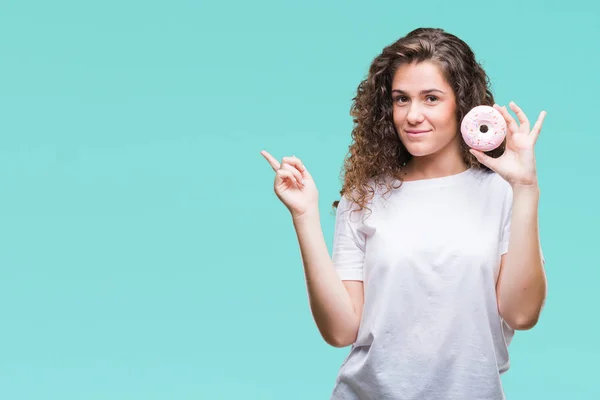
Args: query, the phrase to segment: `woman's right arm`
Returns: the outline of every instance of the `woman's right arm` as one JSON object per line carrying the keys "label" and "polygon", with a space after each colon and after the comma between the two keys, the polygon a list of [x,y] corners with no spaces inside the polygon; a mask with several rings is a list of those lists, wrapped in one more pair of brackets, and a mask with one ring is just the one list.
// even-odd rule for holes
{"label": "woman's right arm", "polygon": [[316,213],[293,218],[303,262],[310,306],[314,319],[322,336],[327,343],[336,347],[345,347],[355,342],[361,318],[363,305],[363,281],[342,281],[334,267],[332,260],[328,252],[317,211]]}
{"label": "woman's right arm", "polygon": [[290,211],[299,243],[303,263],[311,312],[320,333],[327,343],[336,347],[345,347],[355,342],[362,314],[363,302],[363,281],[341,280],[335,268],[328,251],[321,226],[318,205],[318,192],[311,176],[297,157],[284,157],[281,164],[268,153],[264,151],[261,153],[271,165],[276,173],[274,188],[278,197]]}

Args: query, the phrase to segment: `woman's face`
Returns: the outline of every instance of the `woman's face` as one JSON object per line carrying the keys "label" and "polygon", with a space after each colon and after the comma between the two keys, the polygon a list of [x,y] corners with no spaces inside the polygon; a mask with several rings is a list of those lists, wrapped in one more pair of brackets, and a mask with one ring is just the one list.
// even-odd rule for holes
{"label": "woman's face", "polygon": [[456,102],[454,92],[444,77],[439,67],[431,62],[422,62],[402,65],[395,73],[392,84],[393,114],[394,124],[401,141],[409,152],[415,157],[426,156],[448,151],[459,151],[459,145],[458,124],[456,120]]}

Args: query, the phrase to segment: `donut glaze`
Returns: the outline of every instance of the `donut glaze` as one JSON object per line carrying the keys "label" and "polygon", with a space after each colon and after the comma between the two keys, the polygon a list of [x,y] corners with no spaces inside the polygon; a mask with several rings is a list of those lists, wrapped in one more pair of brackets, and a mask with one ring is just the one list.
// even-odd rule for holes
{"label": "donut glaze", "polygon": [[506,135],[506,131],[507,127],[504,118],[500,112],[489,106],[482,105],[475,107],[468,112],[463,119],[461,125],[461,130],[462,136],[467,145],[474,149],[486,152],[495,149],[501,145]]}

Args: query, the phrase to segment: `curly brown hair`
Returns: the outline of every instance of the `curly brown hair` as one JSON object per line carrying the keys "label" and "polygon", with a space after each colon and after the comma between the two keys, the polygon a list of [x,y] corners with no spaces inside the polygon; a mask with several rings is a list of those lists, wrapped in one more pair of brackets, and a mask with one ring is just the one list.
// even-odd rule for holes
{"label": "curly brown hair", "polygon": [[[474,107],[480,105],[492,106],[494,102],[489,79],[482,67],[477,61],[473,52],[467,44],[457,37],[438,28],[417,28],[384,49],[371,63],[367,78],[360,83],[353,101],[350,114],[353,118],[352,142],[345,158],[341,174],[343,184],[340,193],[358,206],[358,210],[365,208],[374,195],[376,187],[384,186],[387,190],[384,194],[400,186],[394,186],[394,182],[402,184],[401,169],[412,157],[400,140],[393,122],[392,80],[397,69],[404,64],[428,61],[435,63],[443,72],[445,77],[455,94],[457,105],[456,117],[459,126],[464,116]],[[490,171],[487,167],[480,163],[469,151],[469,147],[461,140],[461,151],[464,162],[470,167]],[[493,157],[498,157],[504,152],[505,141],[500,147],[485,153]],[[339,205],[339,200],[333,203],[334,209]]]}

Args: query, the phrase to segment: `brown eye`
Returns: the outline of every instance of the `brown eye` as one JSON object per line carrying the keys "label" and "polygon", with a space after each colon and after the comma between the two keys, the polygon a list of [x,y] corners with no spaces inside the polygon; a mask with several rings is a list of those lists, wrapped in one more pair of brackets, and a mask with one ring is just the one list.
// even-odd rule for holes
{"label": "brown eye", "polygon": [[439,99],[435,96],[427,96],[428,101],[433,102],[437,101]]}

